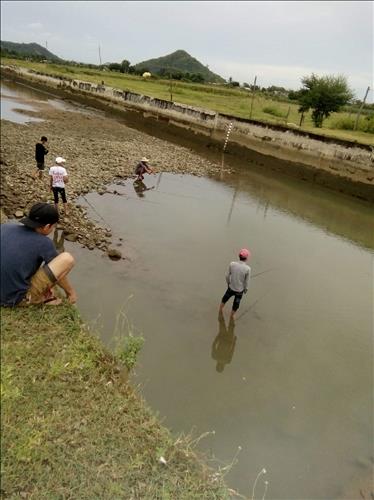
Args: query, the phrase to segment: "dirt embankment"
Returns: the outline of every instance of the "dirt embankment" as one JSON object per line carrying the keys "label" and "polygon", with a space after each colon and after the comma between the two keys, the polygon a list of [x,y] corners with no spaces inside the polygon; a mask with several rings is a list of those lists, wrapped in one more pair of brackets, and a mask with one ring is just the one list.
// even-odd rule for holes
{"label": "dirt embankment", "polygon": [[49,186],[48,170],[44,174],[44,180],[32,179],[36,166],[34,158],[35,144],[43,134],[47,136],[49,152],[46,158],[46,169],[52,165],[56,156],[64,156],[70,180],[66,188],[70,211],[68,216],[62,218],[61,223],[66,239],[78,242],[90,249],[99,248],[104,251],[110,250],[112,233],[109,227],[99,226],[88,219],[85,209],[74,202],[81,195],[94,191],[104,194],[108,183],[132,178],[135,166],[143,156],[148,157],[156,172],[187,173],[202,176],[218,170],[222,167],[205,160],[190,150],[150,136],[129,128],[117,120],[101,116],[96,113],[80,113],[57,109],[41,104],[39,111],[25,113],[45,120],[41,122],[35,122],[24,125],[2,120],[1,135],[1,205],[7,216],[20,218],[36,201],[54,201]]}
{"label": "dirt embankment", "polygon": [[136,119],[142,121],[142,129],[150,122],[156,127],[158,137],[161,128],[177,135],[190,136],[194,142],[204,141],[204,145],[221,149],[226,139],[228,128],[232,125],[228,151],[243,159],[256,153],[265,157],[276,166],[276,170],[296,178],[305,180],[374,203],[374,144],[364,144],[303,130],[293,124],[282,125],[250,120],[165,100],[152,98],[148,96],[60,76],[37,72],[18,67],[3,66],[0,72],[12,80],[32,85],[44,90],[48,90],[62,97],[79,101],[123,116],[138,115]]}

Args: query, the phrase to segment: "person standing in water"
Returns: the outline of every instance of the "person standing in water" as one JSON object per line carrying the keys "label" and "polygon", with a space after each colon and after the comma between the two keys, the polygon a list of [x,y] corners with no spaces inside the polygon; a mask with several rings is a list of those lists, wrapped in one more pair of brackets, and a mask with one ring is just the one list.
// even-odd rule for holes
{"label": "person standing in water", "polygon": [[55,160],[55,165],[49,169],[50,181],[50,187],[53,192],[54,198],[54,202],[56,210],[58,211],[59,194],[60,195],[64,206],[64,214],[67,215],[68,213],[67,202],[65,190],[65,185],[68,181],[68,175],[66,170],[62,165],[67,161],[61,157],[57,157]]}
{"label": "person standing in water", "polygon": [[232,297],[234,297],[231,314],[231,318],[234,319],[235,314],[239,307],[243,295],[247,292],[249,284],[251,269],[246,263],[246,262],[251,256],[249,249],[244,248],[239,251],[239,261],[235,261],[230,263],[228,271],[226,275],[226,280],[228,287],[222,298],[219,310],[221,313],[227,301]]}

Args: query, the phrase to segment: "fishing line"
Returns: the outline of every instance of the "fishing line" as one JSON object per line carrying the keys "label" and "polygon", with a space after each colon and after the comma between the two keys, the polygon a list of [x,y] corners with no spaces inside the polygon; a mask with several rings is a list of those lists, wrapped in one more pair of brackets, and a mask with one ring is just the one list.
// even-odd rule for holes
{"label": "fishing line", "polygon": [[267,292],[258,299],[248,308],[236,319],[236,322],[246,314],[252,309],[253,309],[256,304],[266,296],[269,292],[268,290]]}
{"label": "fishing line", "polygon": [[92,209],[99,217],[105,224],[111,228],[111,226],[101,215],[87,199],[83,194],[81,196]]}

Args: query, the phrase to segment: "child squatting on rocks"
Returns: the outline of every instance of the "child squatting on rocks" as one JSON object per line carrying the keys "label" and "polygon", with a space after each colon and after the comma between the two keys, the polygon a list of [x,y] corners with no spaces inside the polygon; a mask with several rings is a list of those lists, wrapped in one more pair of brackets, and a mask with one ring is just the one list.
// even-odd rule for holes
{"label": "child squatting on rocks", "polygon": [[68,213],[67,202],[65,190],[65,185],[68,181],[68,175],[66,169],[62,165],[67,161],[61,157],[57,157],[55,160],[55,165],[49,169],[50,181],[50,187],[53,192],[54,198],[54,202],[56,210],[58,210],[59,196],[60,194],[64,207],[64,212],[66,216]]}

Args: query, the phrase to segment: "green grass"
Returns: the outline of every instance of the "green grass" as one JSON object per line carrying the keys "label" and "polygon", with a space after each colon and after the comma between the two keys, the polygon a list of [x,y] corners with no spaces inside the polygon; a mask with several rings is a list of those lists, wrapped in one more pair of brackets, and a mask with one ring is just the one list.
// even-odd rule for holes
{"label": "green grass", "polygon": [[[1,391],[2,399],[1,412],[2,498],[63,499],[67,498],[96,499],[140,498],[145,499],[215,499],[228,498],[228,494],[220,476],[214,476],[195,454],[189,438],[183,437],[176,439],[164,428],[138,395],[122,379],[120,361],[104,350],[99,341],[85,331],[75,307],[66,305],[59,307],[1,308]],[[160,462],[161,456],[165,458],[166,465]]]}
{"label": "green grass", "polygon": [[[1,63],[15,65],[54,75],[58,75],[86,81],[93,83],[99,83],[104,79],[105,84],[112,87],[158,98],[168,100],[170,99],[170,81],[158,79],[145,80],[139,76],[103,71],[80,67],[59,65],[51,63],[41,63],[3,58]],[[219,85],[213,85],[195,84],[176,81],[173,84],[173,100],[179,102],[243,118],[249,118],[252,96],[249,91],[239,88],[230,88]],[[298,125],[300,121],[300,116],[298,112],[298,104],[293,102],[283,102],[266,98],[260,94],[256,94],[253,103],[252,118],[266,123],[285,124],[285,117],[291,108],[286,122]],[[346,118],[349,113],[341,113],[334,113],[325,121],[322,129],[314,127],[311,117],[311,113],[306,113],[302,129],[316,134],[354,141],[366,144],[374,144],[373,134],[361,131],[343,130],[333,128],[337,118]],[[264,112],[264,108],[276,108],[280,117]]]}

